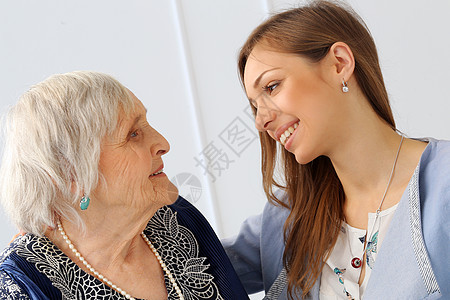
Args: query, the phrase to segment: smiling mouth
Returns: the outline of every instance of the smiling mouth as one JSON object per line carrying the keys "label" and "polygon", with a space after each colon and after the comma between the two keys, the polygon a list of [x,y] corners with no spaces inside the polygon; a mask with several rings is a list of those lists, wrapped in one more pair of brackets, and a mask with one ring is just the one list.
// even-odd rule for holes
{"label": "smiling mouth", "polygon": [[280,143],[284,146],[285,145],[292,134],[299,125],[300,123],[300,121],[298,121],[298,122],[294,124],[290,127],[282,134],[281,135],[279,139]]}
{"label": "smiling mouth", "polygon": [[150,175],[151,176],[155,176],[160,174],[163,173],[163,169],[161,169],[161,170]]}

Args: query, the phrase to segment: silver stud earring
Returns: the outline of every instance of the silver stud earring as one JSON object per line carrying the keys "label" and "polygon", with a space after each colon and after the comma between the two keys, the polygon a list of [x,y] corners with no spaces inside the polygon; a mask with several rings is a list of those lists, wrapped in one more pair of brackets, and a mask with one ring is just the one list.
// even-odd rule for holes
{"label": "silver stud earring", "polygon": [[346,93],[350,90],[349,89],[347,85],[347,81],[346,83],[344,79],[342,82],[342,90],[345,94]]}

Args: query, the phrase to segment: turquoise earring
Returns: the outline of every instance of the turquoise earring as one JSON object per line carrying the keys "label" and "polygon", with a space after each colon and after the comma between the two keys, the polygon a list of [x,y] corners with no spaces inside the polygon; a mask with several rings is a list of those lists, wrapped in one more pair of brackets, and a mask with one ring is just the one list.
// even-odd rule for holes
{"label": "turquoise earring", "polygon": [[80,201],[80,206],[81,210],[86,210],[88,207],[90,203],[90,198],[86,195],[82,197]]}

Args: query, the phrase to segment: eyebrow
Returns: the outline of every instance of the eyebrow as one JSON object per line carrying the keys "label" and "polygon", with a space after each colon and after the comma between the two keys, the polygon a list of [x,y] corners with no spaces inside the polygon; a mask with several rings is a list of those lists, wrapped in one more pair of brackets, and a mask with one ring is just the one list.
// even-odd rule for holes
{"label": "eyebrow", "polygon": [[[142,114],[141,114],[139,115],[134,119],[133,123],[129,126],[128,127],[128,128],[132,128],[141,120],[143,116],[146,116]],[[145,107],[145,114],[147,114],[148,110],[145,106],[144,109]]]}
{"label": "eyebrow", "polygon": [[256,79],[253,86],[255,88],[257,88],[263,76],[267,73],[271,71],[273,71],[279,69],[281,69],[277,67],[275,68],[269,69],[261,73]]}
{"label": "eyebrow", "polygon": [[[281,68],[276,67],[275,68],[269,69],[261,73],[256,79],[254,83],[253,87],[256,89],[260,83],[261,80],[263,76],[267,73],[275,70],[279,69]],[[255,101],[247,95],[248,100],[251,102]]]}
{"label": "eyebrow", "polygon": [[142,117],[142,115],[137,116],[134,120],[134,121],[130,127],[131,128],[135,126],[140,120]]}

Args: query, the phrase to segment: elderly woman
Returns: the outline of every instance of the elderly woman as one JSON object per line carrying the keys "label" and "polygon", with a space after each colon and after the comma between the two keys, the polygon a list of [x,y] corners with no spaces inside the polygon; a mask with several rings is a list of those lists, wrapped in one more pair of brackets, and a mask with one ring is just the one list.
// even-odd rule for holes
{"label": "elderly woman", "polygon": [[164,166],[162,156],[169,151],[169,143],[146,121],[146,108],[130,91],[108,75],[92,72],[75,72],[53,76],[30,89],[9,112],[7,117],[4,155],[1,167],[1,199],[5,209],[17,226],[27,233],[16,238],[0,257],[0,299],[243,299],[247,297],[215,234],[203,216],[189,203],[181,197],[177,198],[177,191],[163,171]]}

